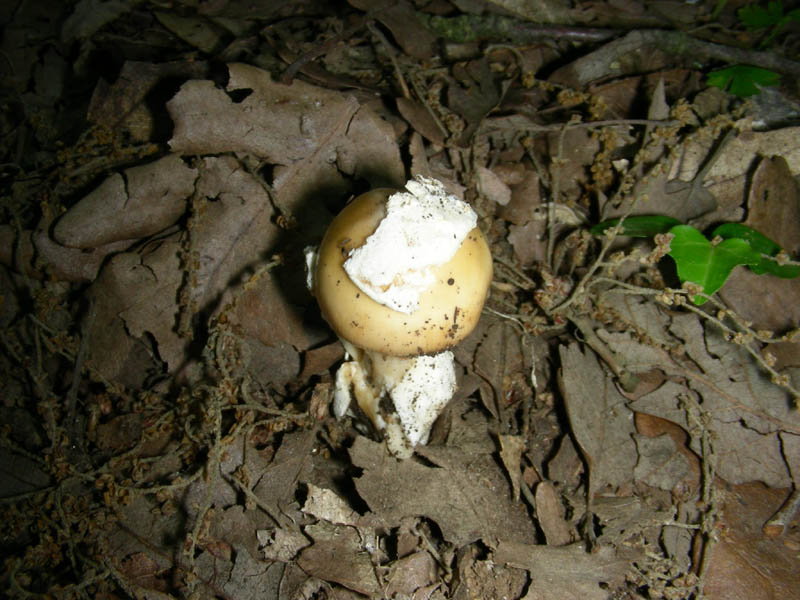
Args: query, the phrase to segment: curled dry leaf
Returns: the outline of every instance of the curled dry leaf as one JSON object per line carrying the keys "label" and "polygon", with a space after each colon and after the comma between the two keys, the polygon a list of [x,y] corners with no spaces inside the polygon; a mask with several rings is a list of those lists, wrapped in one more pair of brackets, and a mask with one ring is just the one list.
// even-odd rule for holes
{"label": "curled dry leaf", "polygon": [[123,240],[87,250],[65,247],[53,241],[48,232],[48,220],[44,220],[36,230],[26,230],[18,231],[10,225],[0,225],[0,263],[7,266],[24,275],[37,278],[50,277],[55,280],[64,281],[87,282],[92,281],[96,278],[101,266],[108,255],[124,250],[132,244],[133,240]]}
{"label": "curled dry leaf", "polygon": [[115,173],[110,176],[98,187],[83,198],[57,221],[53,233],[56,241],[65,246],[75,248],[94,248],[115,242],[146,237],[159,232],[174,224],[187,210],[187,198],[194,192],[194,184],[198,174],[197,170],[188,166],[176,155],[169,155],[154,162],[125,170],[123,174]]}
{"label": "curled dry leaf", "polygon": [[561,497],[552,483],[544,480],[537,485],[535,495],[537,516],[548,546],[562,546],[574,541],[574,532],[564,517],[564,508]]}

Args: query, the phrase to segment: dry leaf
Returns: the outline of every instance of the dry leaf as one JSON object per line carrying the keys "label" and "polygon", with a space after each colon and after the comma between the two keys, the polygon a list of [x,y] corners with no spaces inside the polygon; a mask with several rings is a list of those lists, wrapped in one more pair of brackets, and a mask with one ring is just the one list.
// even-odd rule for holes
{"label": "dry leaf", "polygon": [[785,490],[772,490],[758,484],[744,484],[718,491],[722,510],[717,514],[720,521],[719,538],[712,548],[711,557],[706,576],[705,592],[713,598],[790,598],[797,595],[798,556],[789,549],[800,546],[800,531],[796,526],[791,528],[781,537],[772,539],[762,534],[761,526],[779,506],[785,495]]}
{"label": "dry leaf", "polygon": [[302,483],[311,480],[314,469],[314,458],[311,451],[315,443],[315,433],[310,430],[301,430],[283,436],[279,449],[268,468],[253,472],[258,478],[253,487],[253,491],[260,501],[261,505],[267,507],[274,518],[278,518],[287,526],[304,518],[296,499],[296,489]]}
{"label": "dry leaf", "polygon": [[536,503],[536,514],[545,537],[548,546],[562,546],[574,541],[574,532],[564,517],[564,508],[560,495],[550,481],[542,481],[536,487],[535,497]]}
{"label": "dry leaf", "polygon": [[101,78],[94,89],[87,113],[87,120],[111,130],[119,129],[127,133],[133,141],[148,142],[153,139],[157,126],[157,118],[146,101],[148,94],[152,94],[160,85],[169,80],[182,80],[202,77],[208,68],[207,62],[188,59],[157,64],[129,60],[124,63],[116,79],[111,85]]}
{"label": "dry leaf", "polygon": [[[783,156],[787,163],[792,174],[800,173],[800,127],[791,127],[765,132],[755,132],[749,129],[747,123],[737,123],[740,128],[738,133],[724,148],[705,177],[704,185],[717,201],[719,208],[715,211],[703,216],[703,219],[693,224],[699,228],[721,221],[740,221],[743,215],[741,208],[745,196],[746,182],[759,157]],[[695,136],[684,142],[679,161],[673,162],[668,176],[670,180],[691,181],[705,162],[711,147],[716,144],[717,138]]]}
{"label": "dry leaf", "polygon": [[559,376],[559,383],[564,399],[571,429],[586,461],[589,469],[589,491],[590,497],[605,485],[615,488],[631,480],[636,458],[636,451],[632,436],[634,432],[633,414],[625,404],[625,399],[616,388],[611,377],[601,367],[592,352],[582,353],[577,343],[559,348],[562,366]]}
{"label": "dry leaf", "polygon": [[372,561],[368,553],[363,551],[363,542],[357,530],[351,527],[331,525],[323,522],[304,527],[306,534],[314,540],[312,545],[303,550],[297,560],[297,565],[311,575],[320,579],[337,583],[365,595],[376,596],[380,594],[381,590]]}
{"label": "dry leaf", "polygon": [[412,460],[400,461],[390,456],[382,444],[358,437],[349,452],[354,465],[363,469],[363,474],[355,480],[356,489],[375,515],[389,527],[397,526],[404,517],[421,516],[429,518],[438,524],[444,538],[458,547],[480,539],[489,544],[494,539],[507,537],[515,541],[532,543],[535,538],[533,527],[523,507],[511,501],[510,486],[491,454],[464,455],[461,451],[448,452],[446,448],[421,447],[417,450],[437,467],[429,467]]}
{"label": "dry leaf", "polygon": [[197,186],[198,198],[190,236],[191,250],[199,263],[196,274],[196,281],[190,290],[191,309],[207,311],[223,304],[248,272],[253,272],[269,258],[280,234],[280,229],[273,223],[274,212],[270,197],[260,181],[242,168],[241,164],[231,156],[203,158],[201,173]]}
{"label": "dry leaf", "polygon": [[423,550],[401,558],[392,564],[387,578],[386,593],[387,597],[402,597],[400,595],[411,595],[417,590],[435,582],[437,575],[436,563],[431,555]]}
{"label": "dry leaf", "polygon": [[479,559],[479,549],[473,545],[463,549],[458,553],[457,576],[458,587],[452,597],[456,599],[520,598],[525,588],[528,578],[524,570],[502,565],[491,556],[487,559]]}
{"label": "dry leaf", "polygon": [[507,435],[502,434],[498,436],[500,444],[500,455],[512,486],[512,497],[514,501],[518,501],[520,496],[521,458],[525,446],[525,440],[521,436]]}
{"label": "dry leaf", "polygon": [[96,278],[101,266],[109,255],[125,250],[132,244],[133,240],[125,240],[86,250],[65,247],[55,242],[49,235],[50,221],[44,218],[35,231],[27,230],[18,231],[10,225],[0,225],[0,263],[13,268],[16,272],[39,279],[46,277],[59,281],[91,282]]}
{"label": "dry leaf", "polygon": [[[351,119],[359,107],[354,98],[296,81],[290,87],[273,81],[267,72],[244,64],[228,65],[229,80],[225,90],[219,88],[210,80],[196,80],[185,83],[177,94],[166,104],[174,123],[174,130],[170,145],[173,151],[181,154],[206,154],[226,152],[246,152],[276,164],[288,164],[306,158],[326,143],[332,134],[338,134],[342,125]],[[243,99],[232,97],[233,92],[246,95]]]}
{"label": "dry leaf", "polygon": [[257,530],[257,535],[259,543],[263,548],[264,559],[286,562],[293,560],[302,549],[310,545],[310,541],[304,534],[299,531],[281,528],[277,528],[270,530]]}
{"label": "dry leaf", "polygon": [[530,574],[530,586],[524,600],[550,600],[554,598],[565,600],[608,600],[608,590],[612,590],[622,583],[629,567],[629,559],[617,557],[613,548],[604,545],[589,554],[581,543],[558,547],[540,545],[534,546],[504,541],[499,544],[493,558],[495,562],[527,570]]}
{"label": "dry leaf", "polygon": [[334,524],[347,525],[356,526],[359,519],[358,513],[351,508],[344,500],[331,490],[318,487],[312,484],[308,484],[308,495],[302,510],[306,513]]}
{"label": "dry leaf", "polygon": [[194,184],[198,174],[197,170],[189,167],[177,155],[170,155],[145,165],[125,169],[124,174],[114,173],[71,208],[57,222],[53,231],[54,238],[62,245],[75,248],[93,248],[114,242],[147,237],[157,233],[172,225],[186,212],[187,200],[194,193]]}
{"label": "dry leaf", "polygon": [[505,407],[511,374],[524,370],[524,356],[518,331],[505,321],[497,320],[489,325],[475,353],[474,364],[474,370],[476,374],[483,378],[480,385],[480,394],[483,405],[496,419],[502,415]]}
{"label": "dry leaf", "polygon": [[[180,242],[175,235],[137,253],[117,254],[106,264],[90,290],[95,313],[89,322],[87,339],[89,363],[107,379],[121,382],[135,387],[141,385],[149,371],[156,369],[160,358],[165,361],[170,369],[176,369],[184,360],[184,352],[187,341],[179,337],[175,330],[178,314],[177,296],[182,278],[180,260]],[[151,347],[150,340],[156,341],[157,350]]]}
{"label": "dry leaf", "polygon": [[655,438],[639,435],[633,436],[637,447],[638,459],[634,472],[635,479],[653,487],[669,491],[673,490],[689,473],[689,464],[687,459],[676,451],[675,444],[667,433]]}
{"label": "dry leaf", "polygon": [[476,170],[477,184],[478,191],[487,199],[499,205],[504,206],[510,202],[511,198],[511,190],[493,171],[482,166],[478,166]]}
{"label": "dry leaf", "polygon": [[413,128],[417,132],[432,142],[441,146],[445,144],[445,134],[425,106],[419,102],[401,97],[396,99],[398,111],[403,117]]}
{"label": "dry leaf", "polygon": [[397,42],[407,54],[416,58],[425,59],[432,57],[435,53],[437,40],[436,36],[425,27],[417,17],[414,7],[407,0],[401,0],[389,3],[382,0],[348,0],[349,4],[361,10],[372,11],[371,15],[389,29]]}
{"label": "dry leaf", "polygon": [[[777,432],[800,433],[800,413],[793,408],[787,393],[771,383],[742,347],[723,341],[711,324],[704,331],[696,315],[675,315],[669,331],[683,342],[687,356],[695,365],[676,361],[671,354],[663,351],[660,358],[652,366],[686,379],[686,386],[671,381],[630,404],[631,409],[661,417],[679,424],[688,431],[692,430],[687,421],[687,409],[682,400],[689,394],[698,401],[702,400],[702,410],[710,416],[709,428],[713,433],[712,443],[716,474],[733,483],[758,480],[777,487],[788,486],[790,481],[786,460],[797,461],[797,457],[784,457]],[[619,346],[612,336],[606,341],[617,354],[636,352],[629,344]],[[692,449],[699,453],[699,439],[692,439]]]}

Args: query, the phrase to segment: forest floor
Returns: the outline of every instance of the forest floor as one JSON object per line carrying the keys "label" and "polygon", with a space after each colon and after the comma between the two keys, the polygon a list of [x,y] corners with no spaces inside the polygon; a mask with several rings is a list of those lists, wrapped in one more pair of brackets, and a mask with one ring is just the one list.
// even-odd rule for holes
{"label": "forest floor", "polygon": [[[798,598],[800,437],[800,278],[796,278],[800,253],[800,12],[775,2],[503,0],[302,1],[13,0],[3,4],[0,200],[0,549],[3,597],[24,598],[528,599]],[[337,420],[331,411],[337,370],[346,355],[306,286],[304,250],[319,243],[327,226],[351,197],[375,187],[400,188],[417,175],[435,178],[473,207],[491,248],[495,275],[479,325],[455,349],[459,389],[412,458],[398,460],[357,410]]]}

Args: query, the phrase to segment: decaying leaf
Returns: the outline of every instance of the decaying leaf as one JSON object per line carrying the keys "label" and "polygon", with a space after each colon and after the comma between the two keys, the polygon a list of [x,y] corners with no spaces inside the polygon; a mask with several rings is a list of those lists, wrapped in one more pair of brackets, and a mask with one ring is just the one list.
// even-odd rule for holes
{"label": "decaying leaf", "polygon": [[616,487],[628,482],[631,478],[636,459],[636,452],[632,436],[634,432],[632,413],[625,404],[625,399],[619,392],[590,351],[582,352],[577,343],[560,349],[562,368],[559,378],[572,431],[580,447],[589,469],[590,497],[604,486]]}
{"label": "decaying leaf", "polygon": [[304,571],[320,579],[338,583],[350,589],[366,595],[377,595],[382,591],[376,576],[375,568],[368,553],[363,551],[363,543],[361,537],[354,528],[331,525],[323,522],[305,527],[306,532],[314,541],[311,545],[303,550],[298,558],[297,563]]}
{"label": "decaying leaf", "polygon": [[437,523],[445,539],[458,547],[481,538],[488,543],[500,537],[531,544],[536,536],[522,506],[511,501],[511,490],[506,478],[490,454],[467,456],[457,451],[448,452],[444,449],[420,448],[426,459],[435,462],[436,466],[430,467],[412,460],[400,461],[390,456],[382,445],[359,436],[350,451],[352,463],[363,469],[363,474],[355,480],[356,489],[378,519],[382,520],[386,526],[395,526],[404,518],[410,516],[425,516]]}
{"label": "decaying leaf", "polygon": [[563,546],[575,540],[574,532],[564,517],[564,510],[560,496],[551,482],[544,481],[537,484],[535,494],[538,522],[544,533],[547,544],[551,546]]}
{"label": "decaying leaf", "polygon": [[522,544],[504,541],[500,543],[494,555],[495,562],[528,570],[531,577],[531,584],[525,597],[529,600],[545,600],[556,597],[568,600],[607,600],[607,589],[612,589],[624,578],[628,568],[628,559],[617,555],[612,547],[607,546],[599,547],[596,552],[588,553],[582,544],[574,544],[560,547],[544,546],[529,546]]}
{"label": "decaying leaf", "polygon": [[113,174],[89,194],[83,198],[58,220],[53,231],[54,239],[65,246],[76,248],[93,248],[114,242],[144,238],[157,233],[174,224],[187,211],[187,199],[192,195],[198,172],[184,163],[177,155],[169,155],[154,162]]}
{"label": "decaying leaf", "polygon": [[[693,403],[701,403],[702,410],[710,419],[708,427],[712,431],[716,473],[728,481],[736,483],[758,480],[774,486],[787,486],[790,482],[786,461],[781,450],[778,431],[797,433],[800,429],[800,413],[794,410],[787,394],[768,380],[744,348],[727,342],[709,325],[704,329],[695,315],[675,315],[669,331],[683,342],[687,356],[694,364],[684,364],[665,351],[651,366],[663,370],[671,375],[685,378],[688,389],[675,381],[669,381],[654,391],[631,403],[630,407],[634,410],[656,415],[679,424],[688,431],[696,431],[696,425],[689,422],[688,417]],[[636,352],[625,335],[603,334],[610,347],[622,355]],[[699,453],[699,442],[695,435],[691,448]]]}

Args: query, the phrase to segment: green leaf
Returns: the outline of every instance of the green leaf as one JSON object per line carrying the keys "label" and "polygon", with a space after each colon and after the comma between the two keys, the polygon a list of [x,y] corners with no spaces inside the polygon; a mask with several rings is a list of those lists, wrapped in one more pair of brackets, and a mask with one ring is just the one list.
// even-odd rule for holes
{"label": "green leaf", "polygon": [[[718,226],[712,233],[712,237],[720,236],[724,239],[742,239],[747,241],[752,249],[760,255],[775,256],[783,250],[776,242],[761,233],[745,225],[737,223],[728,223]],[[755,265],[749,267],[754,273],[759,274],[769,273],[778,277],[788,279],[800,276],[800,268],[796,265],[781,265],[774,261],[760,256],[759,262]]]}
{"label": "green leaf", "polygon": [[783,9],[782,4],[779,0],[769,2],[766,8],[755,4],[742,7],[738,10],[737,14],[742,24],[749,30],[758,30],[778,24],[783,17]]}
{"label": "green leaf", "polygon": [[774,86],[779,84],[781,77],[779,73],[758,67],[747,65],[736,65],[711,72],[707,77],[707,85],[724,90],[729,87],[729,92],[739,97],[751,96],[759,93],[759,86]]}
{"label": "green leaf", "polygon": [[[680,225],[680,221],[674,218],[662,215],[648,215],[646,216],[632,216],[625,218],[620,235],[636,237],[651,237],[657,234],[668,232],[672,226]],[[619,223],[620,219],[616,218],[602,222],[592,227],[591,232],[594,235],[600,236],[607,230],[615,226]]]}
{"label": "green leaf", "polygon": [[[675,260],[679,277],[682,283],[688,281],[702,286],[704,293],[710,296],[722,287],[735,266],[743,264],[750,266],[757,264],[760,259],[760,254],[753,250],[748,241],[738,238],[727,239],[714,246],[696,228],[686,225],[676,225],[669,230],[675,236],[670,243],[669,255]],[[707,299],[697,295],[691,300],[697,305],[703,304]]]}

